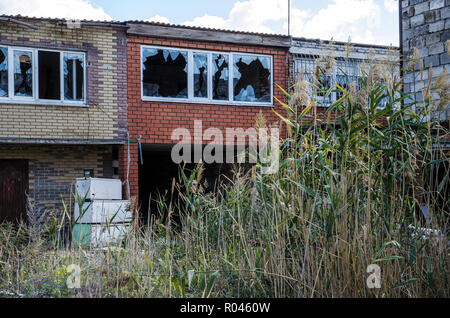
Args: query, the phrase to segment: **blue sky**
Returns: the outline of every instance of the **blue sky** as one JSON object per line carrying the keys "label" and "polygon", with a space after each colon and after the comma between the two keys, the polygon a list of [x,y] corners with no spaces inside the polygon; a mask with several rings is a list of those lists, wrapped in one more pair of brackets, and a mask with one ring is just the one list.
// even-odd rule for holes
{"label": "blue sky", "polygon": [[[106,20],[110,19],[119,20],[150,20],[162,22],[249,31],[287,34],[287,6],[288,0],[222,0],[218,1],[204,0],[129,0],[125,1],[111,0],[0,0],[0,13],[65,18],[80,18]],[[291,32],[294,36],[345,41],[349,39],[353,42],[389,45],[398,45],[398,0],[291,0]]]}

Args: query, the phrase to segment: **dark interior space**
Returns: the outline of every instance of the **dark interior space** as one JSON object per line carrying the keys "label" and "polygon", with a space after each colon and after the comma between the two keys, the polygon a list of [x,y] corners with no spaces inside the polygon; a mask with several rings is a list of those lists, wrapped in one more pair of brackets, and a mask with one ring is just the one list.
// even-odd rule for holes
{"label": "dark interior space", "polygon": [[[143,164],[139,163],[139,190],[140,218],[141,224],[147,224],[149,220],[148,215],[159,216],[157,200],[160,194],[165,194],[167,204],[169,204],[171,197],[171,191],[173,180],[178,183],[180,179],[180,170],[183,165],[186,176],[190,176],[197,166],[197,163],[179,164],[175,164],[171,158],[172,145],[142,145],[142,154]],[[231,178],[233,171],[233,164],[221,163],[213,163],[211,164],[203,164],[203,171],[200,185],[204,193],[214,192],[220,182],[228,182],[224,176]],[[173,197],[174,201],[178,200],[178,196],[175,190]],[[248,164],[243,164],[247,167],[252,166]],[[179,211],[175,211],[177,215]]]}
{"label": "dark interior space", "polygon": [[60,83],[60,52],[43,51],[39,51],[38,55],[39,73],[39,99],[57,100],[61,100]]}

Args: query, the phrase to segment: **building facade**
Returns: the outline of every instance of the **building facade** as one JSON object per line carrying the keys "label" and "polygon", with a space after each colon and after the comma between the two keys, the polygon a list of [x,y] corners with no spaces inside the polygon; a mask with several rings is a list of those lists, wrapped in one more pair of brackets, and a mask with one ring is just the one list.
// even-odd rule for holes
{"label": "building facade", "polygon": [[[123,181],[124,199],[135,198],[142,213],[147,215],[155,213],[155,200],[159,194],[169,194],[174,179],[179,178],[179,165],[173,160],[172,151],[175,145],[189,145],[187,169],[194,169],[198,162],[204,163],[204,186],[214,190],[219,176],[232,170],[224,153],[222,163],[206,163],[196,150],[202,153],[207,144],[224,145],[227,151],[231,150],[234,163],[238,153],[237,146],[250,146],[248,130],[256,127],[263,121],[265,125],[280,128],[281,138],[284,132],[281,120],[274,111],[284,114],[280,102],[287,102],[285,91],[291,92],[297,74],[302,72],[309,81],[318,58],[330,56],[336,59],[336,65],[326,78],[320,78],[325,90],[338,84],[344,87],[361,76],[360,66],[371,54],[381,61],[392,48],[353,44],[350,54],[347,43],[333,42],[266,34],[199,28],[138,21],[116,22],[81,21],[75,22],[53,19],[41,19],[1,16],[0,24],[0,196],[3,219],[14,218],[9,211],[21,211],[24,216],[27,197],[38,211],[61,210],[63,201],[70,201],[72,183],[78,177],[89,176],[109,178],[118,177]],[[337,91],[329,95],[312,96],[318,101],[317,113],[323,120],[328,106],[339,97]],[[221,139],[211,136],[211,131],[222,133]]]}
{"label": "building facade", "polygon": [[[200,147],[211,141],[202,138],[208,129],[217,129],[223,133],[225,139],[213,142],[234,147],[240,140],[226,135],[226,128],[248,129],[255,126],[255,119],[261,112],[269,125],[279,120],[272,110],[277,98],[284,101],[286,96],[276,85],[285,88],[287,84],[287,63],[290,37],[239,32],[235,32],[140,22],[128,22],[127,38],[128,78],[128,114],[130,141],[129,146],[122,147],[121,155],[121,178],[128,180],[130,196],[137,197],[145,213],[152,198],[170,188],[173,178],[179,175],[171,157],[171,147],[180,141],[171,135],[178,129],[186,129],[191,135],[186,143]],[[210,184],[214,182],[214,175],[218,174],[221,168],[217,166],[207,165],[205,175],[210,175]],[[199,158],[192,158],[192,163],[199,162]]]}
{"label": "building facade", "polygon": [[35,211],[62,210],[62,201],[70,202],[71,186],[77,177],[89,176],[113,178],[117,174],[113,163],[118,155],[118,147],[125,142],[127,127],[126,35],[124,24],[87,21],[73,22],[62,20],[0,16],[0,216],[5,219],[25,218],[27,198]]}

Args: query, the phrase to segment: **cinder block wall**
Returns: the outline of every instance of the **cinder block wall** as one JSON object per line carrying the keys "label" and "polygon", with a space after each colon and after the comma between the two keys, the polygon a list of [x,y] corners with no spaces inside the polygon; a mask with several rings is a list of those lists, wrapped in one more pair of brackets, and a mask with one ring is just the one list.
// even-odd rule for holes
{"label": "cinder block wall", "polygon": [[0,142],[16,142],[20,141],[31,142],[38,140],[81,140],[122,141],[126,135],[127,119],[127,104],[126,57],[126,37],[124,28],[83,26],[71,29],[64,25],[57,25],[58,20],[51,20],[16,18],[38,27],[38,31],[15,23],[0,22],[0,45],[69,50],[73,49],[82,50],[86,53],[88,86],[87,91],[88,107],[15,104],[8,104],[0,103]]}
{"label": "cinder block wall", "polygon": [[[220,129],[225,134],[225,128],[245,128],[254,127],[256,117],[260,111],[264,114],[267,123],[279,122],[279,118],[272,112],[272,107],[264,106],[246,106],[167,102],[157,102],[141,101],[141,72],[140,49],[141,45],[148,45],[227,52],[239,52],[272,55],[273,59],[273,67],[274,97],[285,101],[285,94],[274,84],[278,84],[286,90],[287,84],[287,64],[288,52],[287,48],[281,48],[227,43],[192,40],[183,40],[135,35],[128,35],[127,53],[128,67],[128,111],[130,138],[130,172],[129,179],[131,196],[138,196],[138,150],[136,139],[142,134],[142,143],[154,143],[171,144],[175,143],[171,138],[172,131],[177,128],[188,128],[193,136],[194,120],[202,120],[203,131],[212,127]],[[119,155],[120,169],[120,179],[126,180],[127,147],[123,146]],[[275,110],[282,112],[281,105],[274,99]],[[230,144],[235,142],[225,140],[224,142]]]}
{"label": "cinder block wall", "polygon": [[[404,85],[405,92],[413,95],[417,101],[423,101],[421,89],[428,84],[428,67],[432,64],[433,72],[433,80],[446,68],[450,73],[450,56],[446,51],[445,44],[447,40],[450,40],[450,0],[401,0],[402,9],[401,15],[402,17],[403,43],[403,54],[404,60],[403,67],[406,68],[408,61],[408,57],[412,55],[414,47],[419,50],[420,56],[423,60],[425,69],[421,80],[420,76],[419,63],[416,67],[416,73],[405,74]],[[450,113],[447,105],[447,111],[439,114],[442,120],[449,119]],[[432,97],[437,100],[438,96],[435,95]]]}
{"label": "cinder block wall", "polygon": [[74,201],[71,197],[71,188],[76,178],[84,177],[84,171],[92,169],[95,177],[99,177],[112,178],[113,174],[112,163],[112,146],[80,146],[68,145],[64,146],[58,145],[10,145],[0,144],[0,159],[27,159],[29,164],[29,190],[28,195],[35,203],[36,208],[41,212],[45,210],[55,210],[59,213],[63,212],[63,205],[63,199],[71,210]]}

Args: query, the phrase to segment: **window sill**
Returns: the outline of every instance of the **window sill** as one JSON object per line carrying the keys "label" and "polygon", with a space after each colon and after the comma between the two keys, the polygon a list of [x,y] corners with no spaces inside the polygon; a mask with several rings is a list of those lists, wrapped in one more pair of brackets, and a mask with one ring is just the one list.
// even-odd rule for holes
{"label": "window sill", "polygon": [[189,99],[167,98],[161,98],[141,97],[141,100],[145,102],[171,103],[175,103],[198,104],[213,105],[236,106],[240,106],[263,107],[275,107],[272,103],[250,102],[233,102],[220,100],[216,100],[204,99],[206,100],[198,99]]}
{"label": "window sill", "polygon": [[43,106],[64,107],[77,107],[86,108],[90,107],[87,104],[83,103],[74,103],[66,102],[62,103],[58,101],[58,102],[35,100],[16,100],[10,99],[0,98],[0,104],[15,104],[22,105],[39,106]]}

